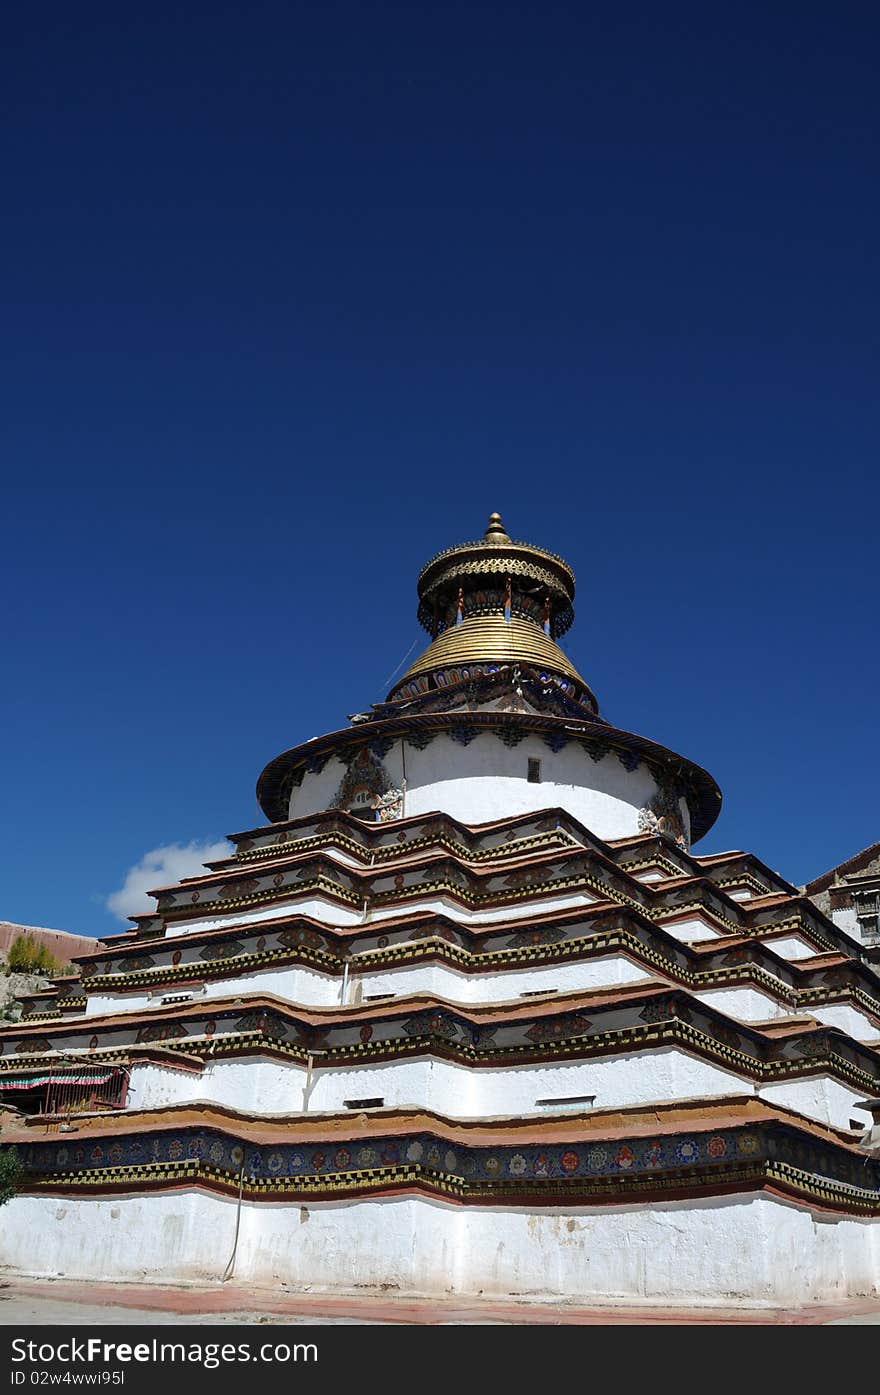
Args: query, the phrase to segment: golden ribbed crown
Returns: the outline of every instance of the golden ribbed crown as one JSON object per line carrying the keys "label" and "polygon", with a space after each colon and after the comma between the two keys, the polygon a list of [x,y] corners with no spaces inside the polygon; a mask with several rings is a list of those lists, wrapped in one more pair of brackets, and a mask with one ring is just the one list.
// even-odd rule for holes
{"label": "golden ribbed crown", "polygon": [[575,577],[564,559],[533,544],[511,540],[498,513],[491,514],[483,538],[448,548],[430,559],[418,577],[418,619],[434,640],[389,693],[389,701],[435,687],[444,687],[512,665],[523,664],[595,708],[595,699],[581,676],[555,641],[572,624]]}
{"label": "golden ribbed crown", "polygon": [[477,594],[505,588],[510,577],[514,614],[522,607],[528,615],[539,608],[541,620],[549,598],[551,633],[555,638],[565,633],[573,621],[574,573],[562,557],[530,544],[512,540],[505,530],[499,513],[491,513],[483,538],[454,546],[437,554],[423,567],[418,579],[419,621],[434,638],[455,622],[460,591],[464,592],[467,613],[473,613]]}

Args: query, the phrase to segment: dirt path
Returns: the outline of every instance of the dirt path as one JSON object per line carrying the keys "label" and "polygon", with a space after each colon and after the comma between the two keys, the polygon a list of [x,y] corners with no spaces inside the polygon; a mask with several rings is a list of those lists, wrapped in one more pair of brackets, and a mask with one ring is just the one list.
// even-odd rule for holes
{"label": "dirt path", "polygon": [[356,1324],[647,1325],[670,1324],[709,1325],[775,1325],[880,1324],[880,1303],[867,1300],[797,1309],[726,1309],[588,1308],[565,1305],[465,1299],[400,1298],[377,1295],[334,1296],[294,1293],[283,1288],[257,1289],[232,1284],[184,1287],[27,1279],[8,1275],[0,1280],[0,1325],[34,1325],[181,1324]]}

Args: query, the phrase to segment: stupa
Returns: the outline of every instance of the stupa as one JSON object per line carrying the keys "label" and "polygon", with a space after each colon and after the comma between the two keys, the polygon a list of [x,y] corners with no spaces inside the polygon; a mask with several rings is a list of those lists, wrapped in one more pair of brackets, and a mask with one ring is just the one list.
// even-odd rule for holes
{"label": "stupa", "polygon": [[0,1100],[19,1111],[3,1123],[26,1168],[23,1190],[1,1213],[0,1263],[28,1273],[161,1281],[230,1278],[328,1291],[516,1296],[582,1301],[793,1303],[878,1291],[880,1176],[870,1140],[879,1064],[880,982],[869,949],[750,852],[698,855],[691,849],[717,819],[722,795],[706,770],[659,744],[611,725],[559,640],[572,623],[576,579],[563,558],[509,537],[496,513],[481,538],[437,554],[418,576],[419,618],[431,641],[380,704],[269,761],[257,785],[267,824],[231,836],[233,854],[176,885],[156,889],[157,908],[77,959],[81,973],[28,1000],[25,1019],[0,1031]]}

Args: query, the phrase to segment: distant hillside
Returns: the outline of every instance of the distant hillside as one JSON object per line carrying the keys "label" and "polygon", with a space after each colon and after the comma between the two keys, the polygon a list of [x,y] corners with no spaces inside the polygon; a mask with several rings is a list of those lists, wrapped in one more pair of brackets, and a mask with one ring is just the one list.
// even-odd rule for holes
{"label": "distant hillside", "polygon": [[55,929],[25,925],[0,920],[0,951],[5,955],[17,937],[26,934],[31,935],[38,944],[42,943],[57,961],[63,965],[69,964],[74,957],[94,949],[97,941],[91,937]]}

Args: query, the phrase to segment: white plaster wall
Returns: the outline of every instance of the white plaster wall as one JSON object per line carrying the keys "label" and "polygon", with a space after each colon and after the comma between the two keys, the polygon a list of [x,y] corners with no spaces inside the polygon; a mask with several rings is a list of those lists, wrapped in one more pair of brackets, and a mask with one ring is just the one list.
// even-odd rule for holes
{"label": "white plaster wall", "polygon": [[575,908],[594,904],[600,899],[592,892],[577,890],[532,898],[521,904],[514,903],[482,910],[470,910],[454,899],[444,896],[413,898],[405,903],[372,909],[366,923],[375,924],[390,919],[398,919],[404,914],[428,911],[444,915],[460,923],[485,925],[529,918],[559,910]]}
{"label": "white plaster wall", "polygon": [[[556,990],[559,994],[649,980],[657,977],[622,955],[608,955],[596,959],[549,964],[528,969],[467,975],[440,963],[424,963],[350,976],[345,1005],[355,1004],[365,995],[390,993],[399,996],[430,994],[461,1004],[518,1001],[524,992]],[[313,1007],[334,1007],[342,1004],[342,976],[333,976],[301,966],[281,966],[208,982],[193,998],[194,1003],[241,995],[268,994],[297,1005]],[[88,997],[87,1015],[134,1011],[161,1006],[161,998],[144,994],[102,993]],[[169,987],[168,996],[176,991]]]}
{"label": "white plaster wall", "polygon": [[188,920],[183,924],[169,925],[165,938],[172,939],[197,931],[244,926],[256,921],[285,918],[295,915],[308,916],[329,926],[342,927],[375,923],[425,911],[446,915],[463,924],[481,924],[526,918],[566,908],[595,904],[600,898],[594,893],[578,890],[531,898],[525,903],[474,911],[462,905],[458,900],[442,895],[415,897],[404,902],[370,909],[366,917],[363,910],[349,909],[322,897],[306,896],[291,896],[280,903],[255,909],[249,912],[238,911],[208,919]]}
{"label": "white plaster wall", "polygon": [[43,1276],[110,1279],[189,1280],[221,1277],[233,1248],[236,1201],[191,1189],[175,1194],[137,1194],[100,1198],[18,1196],[5,1207],[0,1232],[0,1263],[21,1272]]}
{"label": "white plaster wall", "polygon": [[870,1122],[870,1116],[854,1108],[857,1101],[864,1098],[864,1091],[857,1091],[826,1075],[819,1075],[796,1080],[761,1085],[758,1091],[760,1097],[783,1105],[800,1113],[824,1123],[829,1123],[837,1127],[848,1128],[850,1118],[863,1117],[866,1125]]}
{"label": "white plaster wall", "polygon": [[253,1114],[344,1111],[346,1099],[382,1097],[386,1108],[420,1106],[450,1118],[518,1115],[541,1111],[536,1100],[576,1095],[596,1095],[595,1107],[620,1106],[695,1096],[750,1093],[751,1085],[740,1077],[673,1047],[627,1055],[512,1067],[476,1068],[431,1057],[322,1069],[316,1056],[307,1101],[304,1096],[306,1069],[298,1063],[263,1056],[219,1059],[208,1064],[200,1076],[149,1063],[132,1068],[129,1100],[131,1108],[157,1108],[201,1099]]}
{"label": "white plaster wall", "polygon": [[606,1302],[617,1300],[662,1305],[674,1300],[711,1308],[744,1299],[759,1304],[828,1301],[878,1290],[876,1232],[868,1221],[818,1221],[807,1211],[756,1195],[643,1207],[541,1209],[459,1208],[440,1202],[407,1199],[306,1207],[297,1231],[283,1207],[274,1206],[274,1224],[249,1207],[239,1244],[243,1267],[269,1281],[308,1282],[313,1290],[338,1290],[344,1260],[350,1267],[342,1282],[398,1292],[459,1293]]}
{"label": "white plaster wall", "polygon": [[[147,994],[130,995],[124,994],[102,993],[88,996],[83,1016],[92,1017],[105,1014],[140,1010],[149,1005],[151,1000]],[[153,1005],[158,1005],[159,1000],[155,999]],[[174,990],[169,989],[169,993]]]}
{"label": "white plaster wall", "polygon": [[880,1035],[880,1027],[863,1012],[849,1004],[827,1004],[823,1005],[811,1005],[806,1009],[809,1014],[825,1024],[839,1028],[856,1040],[876,1042]]}
{"label": "white plaster wall", "polygon": [[[294,1290],[412,1294],[476,1294],[601,1303],[619,1301],[663,1306],[675,1302],[708,1308],[739,1303],[797,1305],[876,1294],[880,1288],[877,1223],[825,1215],[757,1193],[694,1202],[565,1209],[466,1207],[409,1196],[319,1204],[243,1202],[235,1266],[235,1282],[289,1285]],[[219,1280],[234,1249],[236,1201],[189,1189],[174,1192],[95,1198],[18,1196],[4,1208],[0,1264],[21,1273],[40,1276],[158,1281]]]}
{"label": "white plaster wall", "polygon": [[816,956],[820,952],[807,941],[798,935],[773,938],[765,938],[763,942],[771,949],[781,957],[791,961],[798,961]]}
{"label": "white plaster wall", "polygon": [[363,917],[363,910],[351,909],[322,896],[293,896],[281,902],[258,906],[248,911],[239,909],[224,914],[196,919],[188,919],[183,923],[169,925],[165,932],[165,939],[172,939],[199,930],[211,930],[249,924],[256,921],[284,918],[294,913],[311,917],[332,926],[349,926],[359,923]]}
{"label": "white plaster wall", "polygon": [[[523,993],[554,990],[561,994],[649,980],[657,977],[621,954],[614,954],[593,959],[552,964],[519,970],[494,971],[486,974],[465,974],[444,965],[421,965],[359,975],[363,983],[363,994],[393,993],[397,996],[428,992],[454,1002],[475,1004],[519,1000]],[[355,1001],[353,991],[358,980],[353,978],[349,984],[349,1002]]]}
{"label": "white plaster wall", "polygon": [[674,1047],[588,1060],[493,1068],[477,1068],[430,1057],[322,1069],[316,1056],[307,1100],[304,1096],[306,1069],[297,1062],[258,1056],[217,1059],[198,1075],[144,1062],[131,1068],[129,1108],[148,1109],[198,1101],[214,1103],[255,1115],[309,1112],[344,1112],[346,1099],[382,1097],[385,1108],[421,1106],[449,1118],[508,1116],[547,1112],[536,1104],[537,1099],[593,1095],[597,1109],[695,1097],[758,1093],[817,1121],[847,1128],[860,1094],[825,1074],[762,1086]]}
{"label": "white plaster wall", "polygon": [[729,932],[722,927],[710,924],[699,916],[695,916],[675,921],[667,921],[661,918],[659,922],[665,931],[682,942],[688,943],[715,938]]}
{"label": "white plaster wall", "polygon": [[[638,811],[656,792],[656,782],[644,764],[628,773],[613,752],[596,763],[573,741],[560,752],[552,753],[537,734],[509,749],[494,734],[485,731],[464,747],[445,734],[438,734],[424,751],[405,748],[406,816],[443,811],[466,823],[476,824],[552,807],[564,808],[604,840],[638,834]],[[333,806],[347,768],[333,756],[319,774],[305,774],[301,786],[292,790],[288,817],[302,817]],[[403,740],[398,740],[382,761],[394,785],[401,788],[404,778]],[[541,760],[541,783],[527,782],[528,758]],[[689,828],[689,813],[681,800],[685,828]]]}
{"label": "white plaster wall", "polygon": [[[271,995],[302,1006],[338,1006],[341,1001],[342,977],[322,973],[304,966],[279,966],[274,968],[207,981],[194,992],[192,1002],[199,1003],[224,998],[257,994]],[[88,1016],[122,1012],[139,1012],[146,1008],[160,1008],[162,994],[106,993],[88,995],[86,1011]],[[169,986],[164,996],[175,996],[188,990]]]}
{"label": "white plaster wall", "polygon": [[734,1018],[748,1022],[763,1021],[771,1018],[792,1015],[794,1009],[769,995],[754,988],[746,986],[699,991],[693,995],[701,1001]]}

